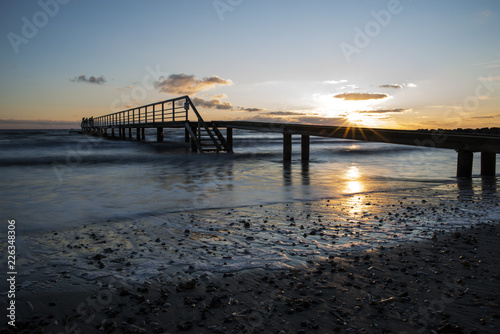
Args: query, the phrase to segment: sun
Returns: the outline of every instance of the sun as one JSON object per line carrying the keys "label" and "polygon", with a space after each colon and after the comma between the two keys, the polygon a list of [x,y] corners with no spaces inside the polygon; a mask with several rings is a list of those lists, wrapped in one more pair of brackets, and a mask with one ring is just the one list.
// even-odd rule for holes
{"label": "sun", "polygon": [[357,112],[348,112],[345,117],[346,118],[348,122],[361,125],[362,124],[363,124],[367,121],[367,117]]}

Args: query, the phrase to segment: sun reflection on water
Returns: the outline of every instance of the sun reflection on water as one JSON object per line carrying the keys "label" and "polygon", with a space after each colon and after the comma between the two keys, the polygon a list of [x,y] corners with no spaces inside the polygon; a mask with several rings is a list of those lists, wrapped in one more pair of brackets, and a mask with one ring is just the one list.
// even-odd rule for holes
{"label": "sun reflection on water", "polygon": [[[363,182],[362,174],[357,166],[351,166],[346,172],[344,176],[345,180],[346,180],[344,188],[343,193],[348,194],[354,194],[363,192],[365,190],[365,186]],[[352,215],[356,215],[361,213],[363,211],[365,195],[363,194],[348,196],[346,204],[348,212]]]}
{"label": "sun reflection on water", "polygon": [[362,181],[362,175],[358,167],[356,166],[350,166],[345,175],[346,182],[345,186],[344,193],[358,193],[364,191],[365,187],[364,188],[364,184]]}

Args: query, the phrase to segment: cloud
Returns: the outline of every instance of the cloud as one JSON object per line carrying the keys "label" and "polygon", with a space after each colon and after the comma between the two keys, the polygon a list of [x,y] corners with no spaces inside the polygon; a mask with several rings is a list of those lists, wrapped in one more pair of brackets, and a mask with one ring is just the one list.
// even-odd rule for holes
{"label": "cloud", "polygon": [[403,113],[411,110],[412,109],[407,109],[399,108],[397,109],[385,109],[371,110],[367,110],[357,111],[355,112],[366,114],[375,114],[394,113]]}
{"label": "cloud", "polygon": [[480,77],[479,79],[483,81],[490,81],[488,82],[496,81],[500,81],[500,76],[493,76],[491,75],[487,77]]}
{"label": "cloud", "polygon": [[13,129],[59,129],[80,128],[80,121],[63,121],[41,120],[27,120],[5,119],[0,119],[0,128]]}
{"label": "cloud", "polygon": [[81,82],[93,84],[102,84],[106,82],[106,80],[102,75],[98,77],[94,76],[87,77],[86,75],[80,75],[70,79],[70,81],[75,82]]}
{"label": "cloud", "polygon": [[275,111],[271,112],[261,113],[262,114],[280,116],[300,116],[309,115],[311,114],[301,112],[287,111]]}
{"label": "cloud", "polygon": [[340,117],[328,117],[306,116],[301,116],[303,117],[298,117],[297,120],[302,123],[316,125],[341,126],[342,126],[346,124],[346,118]]}
{"label": "cloud", "polygon": [[406,83],[405,86],[413,88],[417,87],[417,85],[413,83]]}
{"label": "cloud", "polygon": [[382,93],[341,93],[343,94],[338,94],[333,97],[345,100],[354,101],[366,100],[377,99],[384,99],[390,97],[386,94]]}
{"label": "cloud", "polygon": [[484,11],[474,13],[473,16],[473,23],[478,24],[484,23],[496,17],[496,13],[490,10],[482,10]]}
{"label": "cloud", "polygon": [[489,115],[479,116],[469,117],[472,119],[491,119],[495,118],[500,117],[500,114],[495,114],[493,115]]}
{"label": "cloud", "polygon": [[195,105],[198,106],[211,109],[228,110],[235,110],[249,112],[261,112],[266,110],[261,108],[241,107],[234,107],[231,103],[227,102],[222,102],[220,99],[216,98],[209,100],[201,99],[203,98],[194,97],[192,100]]}
{"label": "cloud", "polygon": [[195,78],[194,75],[178,74],[171,74],[166,78],[162,77],[154,83],[155,88],[162,92],[173,94],[187,95],[196,93],[200,91],[206,90],[212,88],[217,85],[228,85],[232,84],[231,80],[223,79],[217,76],[206,77],[201,79]]}
{"label": "cloud", "polygon": [[209,101],[207,100],[201,99],[203,98],[194,97],[192,101],[196,105],[206,108],[212,108],[222,110],[232,110],[233,106],[228,102],[223,102],[222,103],[220,99],[213,99]]}
{"label": "cloud", "polygon": [[333,80],[329,80],[322,82],[325,84],[332,84],[332,85],[336,84],[343,83],[347,82],[347,80],[337,80],[339,81]]}
{"label": "cloud", "polygon": [[258,108],[246,107],[247,108],[243,107],[239,107],[239,110],[249,112],[261,112],[265,110],[265,109]]}
{"label": "cloud", "polygon": [[385,88],[391,88],[400,89],[403,87],[399,84],[383,84],[385,85],[381,85],[378,87]]}

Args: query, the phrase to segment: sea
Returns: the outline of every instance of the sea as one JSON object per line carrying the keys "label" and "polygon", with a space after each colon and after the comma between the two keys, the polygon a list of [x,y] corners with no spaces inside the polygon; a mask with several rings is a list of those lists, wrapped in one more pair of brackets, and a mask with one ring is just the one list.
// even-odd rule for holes
{"label": "sea", "polygon": [[[480,154],[475,154],[472,180],[456,179],[457,152],[450,150],[328,138],[311,137],[310,161],[301,161],[300,136],[293,136],[292,162],[284,162],[282,154],[282,135],[233,129],[234,153],[192,153],[184,140],[184,129],[165,129],[164,142],[156,143],[156,131],[146,132],[146,141],[116,140],[61,130],[0,130],[0,217],[4,222],[0,237],[6,239],[8,221],[15,221],[18,262],[27,282],[34,282],[29,274],[50,267],[75,271],[80,277],[93,278],[110,275],[140,283],[164,272],[225,272],[256,268],[280,269],[304,266],[314,259],[331,256],[345,251],[364,250],[397,243],[431,238],[434,231],[500,221],[498,178],[483,178],[479,176]],[[106,264],[105,269],[97,270],[92,260],[98,252],[112,251],[116,259]],[[124,257],[133,262],[130,270],[118,265]],[[140,253],[140,261],[132,255]]]}
{"label": "sea", "polygon": [[[164,143],[156,143],[156,131],[147,132],[145,142],[114,140],[82,134],[71,133],[67,130],[0,130],[0,212],[2,217],[19,220],[18,228],[32,231],[72,227],[90,223],[104,223],[110,220],[185,211],[319,200],[327,198],[341,198],[355,193],[386,192],[455,182],[457,152],[450,150],[328,138],[311,137],[310,162],[302,162],[300,156],[300,136],[293,136],[292,162],[284,162],[282,156],[282,138],[281,134],[234,130],[234,153],[191,153],[188,145],[184,144],[184,130],[165,130]],[[473,177],[479,179],[480,154],[475,154]]]}

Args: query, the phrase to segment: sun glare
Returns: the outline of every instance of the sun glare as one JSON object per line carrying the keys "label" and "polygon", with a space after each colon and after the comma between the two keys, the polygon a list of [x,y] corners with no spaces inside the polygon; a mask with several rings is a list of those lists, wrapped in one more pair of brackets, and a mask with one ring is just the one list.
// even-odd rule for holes
{"label": "sun glare", "polygon": [[349,112],[346,116],[346,118],[349,122],[357,124],[363,124],[364,121],[366,121],[366,117],[363,116],[363,115],[356,112]]}
{"label": "sun glare", "polygon": [[333,98],[331,94],[316,94],[313,96],[316,106],[316,111],[324,117],[332,117],[344,119],[346,123],[350,124],[351,126],[370,127],[376,127],[385,124],[384,120],[380,118],[380,115],[370,114],[368,111],[376,109],[376,105],[380,104],[381,100],[360,100],[352,101]]}

